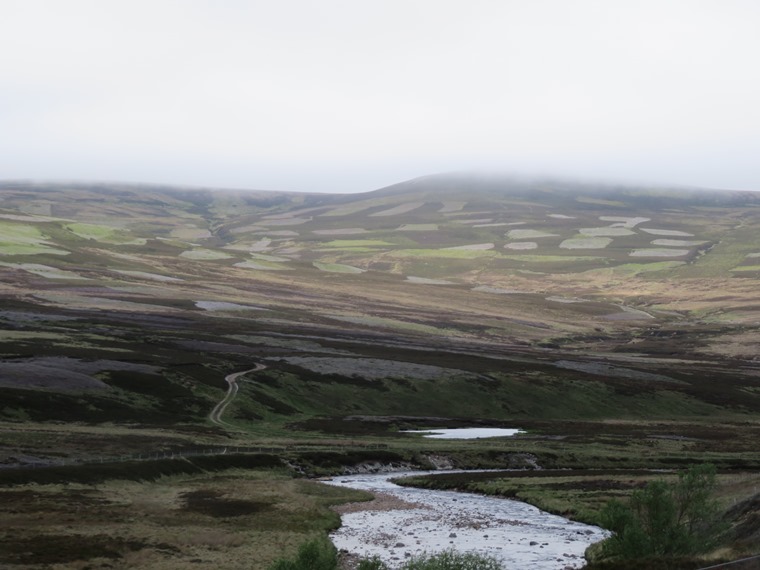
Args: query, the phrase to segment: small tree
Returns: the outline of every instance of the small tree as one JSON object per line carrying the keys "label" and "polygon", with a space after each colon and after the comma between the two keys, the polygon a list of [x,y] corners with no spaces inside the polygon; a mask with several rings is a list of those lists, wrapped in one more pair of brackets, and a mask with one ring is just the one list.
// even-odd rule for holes
{"label": "small tree", "polygon": [[662,480],[650,482],[644,489],[635,491],[627,505],[614,500],[606,505],[601,514],[603,525],[615,534],[604,543],[602,551],[605,557],[636,558],[678,556],[699,554],[715,547],[725,527],[720,520],[717,502],[712,498],[716,485],[716,471],[713,465],[699,465],[679,474],[677,483],[668,483]]}

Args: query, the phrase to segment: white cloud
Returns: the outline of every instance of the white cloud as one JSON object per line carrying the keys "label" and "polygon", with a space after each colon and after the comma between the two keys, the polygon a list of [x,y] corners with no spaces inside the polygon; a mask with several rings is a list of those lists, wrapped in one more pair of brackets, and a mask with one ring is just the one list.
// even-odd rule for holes
{"label": "white cloud", "polygon": [[0,87],[0,178],[100,178],[311,190],[363,190],[434,170],[489,168],[543,171],[700,185],[760,189],[755,157],[760,149],[760,71],[753,60],[760,51],[760,38],[755,32],[760,4],[737,0],[707,1],[687,0],[626,2],[541,0],[504,2],[451,0],[321,1],[169,1],[6,0],[0,6],[4,26],[0,47]]}

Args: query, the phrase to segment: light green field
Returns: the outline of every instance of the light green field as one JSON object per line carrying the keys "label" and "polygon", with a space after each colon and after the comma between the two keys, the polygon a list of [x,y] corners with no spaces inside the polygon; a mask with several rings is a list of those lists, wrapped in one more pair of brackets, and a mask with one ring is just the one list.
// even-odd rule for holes
{"label": "light green field", "polygon": [[128,245],[145,245],[147,241],[145,238],[137,238],[130,236],[124,230],[109,226],[84,223],[73,223],[63,226],[69,231],[81,238],[106,243]]}
{"label": "light green field", "polygon": [[202,249],[195,249],[191,250],[187,250],[179,254],[181,257],[192,260],[216,260],[233,258],[233,256],[218,250]]}
{"label": "light green field", "polygon": [[248,261],[236,263],[233,265],[240,268],[267,271],[283,271],[292,270],[293,268],[284,265],[280,263],[272,262],[264,260],[256,260],[254,261]]}
{"label": "light green field", "polygon": [[471,259],[487,257],[501,257],[499,253],[489,250],[455,249],[402,249],[387,253],[394,257],[402,257],[417,258],[421,257],[438,258],[465,259]]}
{"label": "light green field", "polygon": [[327,263],[314,261],[312,265],[321,271],[336,273],[357,274],[366,272],[363,269],[356,267],[348,265],[335,263]]}
{"label": "light green field", "polygon": [[657,262],[638,264],[631,263],[619,265],[614,267],[607,268],[593,269],[582,273],[585,275],[602,275],[609,274],[625,276],[634,276],[639,274],[670,270],[686,264],[682,261],[662,261]]}
{"label": "light green field", "polygon": [[573,262],[582,261],[590,261],[603,260],[607,259],[606,257],[594,256],[570,256],[548,255],[522,254],[518,255],[513,254],[509,255],[502,255],[502,258],[506,259],[539,263]]}
{"label": "light green field", "polygon": [[559,235],[557,234],[541,230],[527,229],[515,229],[509,231],[506,236],[510,239],[516,239],[520,240],[525,239],[534,239],[550,237],[559,237]]}
{"label": "light green field", "polygon": [[86,280],[88,279],[74,272],[64,270],[54,267],[40,264],[20,263],[0,263],[0,266],[18,269],[49,279],[70,279]]}
{"label": "light green field", "polygon": [[612,239],[601,237],[589,237],[587,238],[573,238],[562,241],[559,246],[562,249],[603,249],[612,243]]}
{"label": "light green field", "polygon": [[332,240],[321,245],[336,248],[347,248],[370,247],[376,247],[393,246],[393,244],[384,240],[368,239],[346,240],[337,240]]}

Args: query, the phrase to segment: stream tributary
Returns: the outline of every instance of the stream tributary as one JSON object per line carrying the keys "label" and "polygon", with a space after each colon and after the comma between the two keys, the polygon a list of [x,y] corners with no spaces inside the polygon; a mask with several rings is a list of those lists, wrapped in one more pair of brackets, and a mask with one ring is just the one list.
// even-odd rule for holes
{"label": "stream tributary", "polygon": [[337,548],[362,557],[378,556],[393,568],[399,567],[410,557],[424,553],[433,554],[444,550],[471,551],[494,556],[503,562],[505,568],[529,568],[533,570],[561,570],[584,567],[584,551],[588,546],[605,538],[608,533],[602,529],[576,522],[544,512],[528,504],[513,500],[449,491],[437,491],[397,486],[389,480],[421,472],[336,476],[329,484],[365,490],[378,496],[379,500],[365,505],[355,504],[341,510],[342,527],[330,535]]}

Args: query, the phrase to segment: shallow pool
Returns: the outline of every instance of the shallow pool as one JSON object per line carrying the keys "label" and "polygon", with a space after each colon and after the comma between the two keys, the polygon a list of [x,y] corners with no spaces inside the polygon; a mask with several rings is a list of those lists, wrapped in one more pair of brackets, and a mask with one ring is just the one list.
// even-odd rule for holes
{"label": "shallow pool", "polygon": [[438,439],[472,439],[498,437],[513,436],[519,433],[524,433],[522,429],[502,428],[452,428],[450,429],[412,430],[406,430],[402,433],[414,433],[425,434],[424,437]]}

